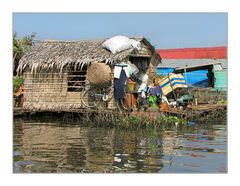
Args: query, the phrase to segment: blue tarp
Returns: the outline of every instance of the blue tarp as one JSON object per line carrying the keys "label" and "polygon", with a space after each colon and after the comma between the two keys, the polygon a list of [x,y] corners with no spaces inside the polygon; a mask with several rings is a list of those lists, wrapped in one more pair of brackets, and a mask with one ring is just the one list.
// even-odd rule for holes
{"label": "blue tarp", "polygon": [[186,80],[186,82],[188,85],[192,85],[200,87],[208,87],[208,78],[207,76],[208,70],[196,70],[198,71],[194,71],[188,72],[183,74]]}
{"label": "blue tarp", "polygon": [[173,68],[159,67],[157,69],[157,74],[160,76],[166,76],[170,73],[171,73],[176,69]]}
{"label": "blue tarp", "polygon": [[[208,71],[207,69],[205,70],[198,70],[184,73],[183,74],[186,81],[187,85],[191,85],[201,87],[208,87],[208,79],[207,75]],[[167,75],[175,70],[174,68],[160,67],[158,67],[157,70],[157,74],[163,76],[167,76]]]}

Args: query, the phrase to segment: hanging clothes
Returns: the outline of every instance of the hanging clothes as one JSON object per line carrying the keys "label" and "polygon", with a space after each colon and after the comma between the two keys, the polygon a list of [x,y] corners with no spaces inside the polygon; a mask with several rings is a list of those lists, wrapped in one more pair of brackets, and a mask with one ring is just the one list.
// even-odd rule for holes
{"label": "hanging clothes", "polygon": [[144,91],[145,93],[147,90],[147,84],[146,83],[142,83],[139,88],[138,92]]}
{"label": "hanging clothes", "polygon": [[132,73],[130,68],[128,64],[127,66],[124,66],[123,68],[125,72],[127,77],[129,78],[130,77]]}
{"label": "hanging clothes", "polygon": [[158,108],[157,101],[157,96],[150,95],[148,99],[150,106],[150,107],[154,108]]}
{"label": "hanging clothes", "polygon": [[114,79],[114,95],[116,100],[119,101],[123,99],[125,95],[125,89],[127,78],[126,72],[125,71],[123,67],[122,67],[119,79],[115,78]]}
{"label": "hanging clothes", "polygon": [[149,90],[149,92],[151,95],[158,96],[162,94],[162,92],[160,86],[153,86],[155,87],[151,87]]}
{"label": "hanging clothes", "polygon": [[114,69],[114,78],[115,78],[119,79],[120,77],[121,72],[122,68],[121,66],[115,66]]}
{"label": "hanging clothes", "polygon": [[129,64],[125,63],[121,62],[123,63],[117,64],[114,66],[114,78],[120,79],[118,78],[120,78],[120,74],[122,69],[123,68],[125,72],[127,77],[129,78],[131,76],[132,72],[131,66]]}

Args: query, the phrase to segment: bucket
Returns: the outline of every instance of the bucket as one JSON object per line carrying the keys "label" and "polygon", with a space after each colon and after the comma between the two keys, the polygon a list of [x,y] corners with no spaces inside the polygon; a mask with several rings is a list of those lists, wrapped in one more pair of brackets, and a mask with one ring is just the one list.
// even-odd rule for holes
{"label": "bucket", "polygon": [[135,87],[136,82],[128,82],[127,85],[129,91],[133,92]]}

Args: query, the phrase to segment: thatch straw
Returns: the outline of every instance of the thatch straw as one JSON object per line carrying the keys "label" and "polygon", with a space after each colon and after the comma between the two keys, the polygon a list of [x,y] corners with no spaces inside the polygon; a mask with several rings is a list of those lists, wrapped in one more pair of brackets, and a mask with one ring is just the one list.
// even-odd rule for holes
{"label": "thatch straw", "polygon": [[[27,69],[29,71],[33,73],[42,70],[46,71],[47,70],[56,69],[62,72],[63,68],[68,67],[74,65],[75,69],[77,68],[81,68],[85,65],[89,65],[91,63],[100,62],[104,62],[108,64],[113,64],[124,59],[132,53],[137,51],[133,48],[114,54],[102,47],[102,43],[106,40],[88,40],[86,41],[43,41],[37,44],[28,52],[21,58],[17,71],[20,73]],[[156,53],[153,47],[145,38],[141,37],[134,37],[133,39],[137,40],[143,43],[153,52],[158,55],[160,61],[160,56]]]}

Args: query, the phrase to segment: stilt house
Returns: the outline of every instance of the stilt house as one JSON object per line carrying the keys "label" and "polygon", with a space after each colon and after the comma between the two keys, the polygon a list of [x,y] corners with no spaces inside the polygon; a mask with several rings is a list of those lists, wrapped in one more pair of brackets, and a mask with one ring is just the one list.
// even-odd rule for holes
{"label": "stilt house", "polygon": [[[49,111],[60,110],[79,109],[84,108],[81,99],[81,92],[88,83],[88,70],[91,65],[98,63],[103,63],[110,67],[111,71],[111,85],[114,81],[113,70],[115,64],[125,61],[129,61],[137,66],[140,63],[147,63],[147,72],[150,80],[156,73],[156,66],[161,62],[161,58],[152,45],[143,37],[133,37],[132,39],[141,42],[141,49],[139,50],[132,48],[113,54],[101,45],[105,40],[62,41],[42,41],[35,44],[35,46],[21,58],[18,68],[18,73],[23,74],[25,79],[24,86],[24,108],[32,110],[44,110]],[[115,109],[115,102],[113,98],[106,106],[104,109]],[[96,73],[96,78],[102,74]]]}

